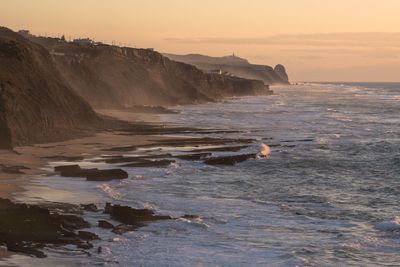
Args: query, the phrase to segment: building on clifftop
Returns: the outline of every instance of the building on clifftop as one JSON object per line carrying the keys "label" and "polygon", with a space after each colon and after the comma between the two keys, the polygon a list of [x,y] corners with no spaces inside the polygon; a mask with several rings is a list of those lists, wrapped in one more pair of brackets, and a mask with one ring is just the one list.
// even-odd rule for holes
{"label": "building on clifftop", "polygon": [[74,43],[81,45],[90,45],[94,43],[93,40],[92,40],[89,38],[77,38],[79,39],[74,39],[73,42]]}

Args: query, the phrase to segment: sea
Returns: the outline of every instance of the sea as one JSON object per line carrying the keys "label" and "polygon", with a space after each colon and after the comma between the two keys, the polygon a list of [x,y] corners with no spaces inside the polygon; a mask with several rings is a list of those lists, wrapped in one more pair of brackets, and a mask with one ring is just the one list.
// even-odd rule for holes
{"label": "sea", "polygon": [[[251,146],[239,152],[224,152],[217,155],[256,153],[262,143],[269,145],[272,151],[267,158],[253,159],[231,166],[207,166],[201,161],[180,161],[165,168],[129,168],[130,179],[103,183],[93,183],[54,176],[41,177],[27,186],[28,192],[36,192],[37,201],[43,200],[76,203],[104,203],[108,201],[134,207],[154,209],[157,213],[178,216],[186,214],[198,215],[198,218],[154,222],[135,231],[116,236],[107,230],[91,228],[103,239],[95,244],[102,247],[102,253],[91,252],[89,256],[73,248],[47,249],[48,259],[38,259],[15,256],[6,261],[9,266],[279,266],[400,266],[400,83],[300,83],[295,85],[272,87],[275,95],[228,98],[221,102],[172,107],[180,113],[159,115],[158,120],[171,125],[209,129],[228,130],[224,133],[191,134],[195,137],[213,137],[255,139]],[[106,215],[85,213],[85,219],[94,223]],[[160,149],[171,154],[186,148],[165,147]],[[93,166],[88,161],[79,163],[85,166]]]}

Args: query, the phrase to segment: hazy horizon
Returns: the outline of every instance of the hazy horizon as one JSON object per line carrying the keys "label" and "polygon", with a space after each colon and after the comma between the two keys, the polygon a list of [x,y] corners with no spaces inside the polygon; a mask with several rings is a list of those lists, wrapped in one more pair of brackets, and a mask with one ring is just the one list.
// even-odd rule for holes
{"label": "hazy horizon", "polygon": [[377,1],[371,0],[329,1],[325,0],[273,1],[256,0],[249,3],[243,0],[230,1],[222,0],[217,2],[209,0],[199,2],[194,0],[182,2],[178,0],[166,1],[155,0],[146,2],[122,0],[111,3],[105,0],[93,1],[55,1],[45,0],[37,1],[7,0],[2,2],[0,24],[13,30],[28,29],[34,34],[51,36],[88,37],[101,41],[114,42],[134,47],[151,47],[163,53],[188,54],[190,53],[214,56],[222,56],[234,53],[256,64],[274,65],[279,63],[286,65],[291,81],[350,82],[399,82],[398,71],[400,64],[400,31],[396,25],[400,25],[400,18],[397,13],[400,8],[400,1],[390,0]]}

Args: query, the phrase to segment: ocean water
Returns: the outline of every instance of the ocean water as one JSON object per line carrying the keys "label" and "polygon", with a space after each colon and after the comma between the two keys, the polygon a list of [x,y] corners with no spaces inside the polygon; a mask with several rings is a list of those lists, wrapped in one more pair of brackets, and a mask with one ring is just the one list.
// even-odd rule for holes
{"label": "ocean water", "polygon": [[[90,266],[95,264],[107,266],[400,266],[400,134],[400,84],[378,84],[352,83],[348,84],[309,84],[274,87],[276,95],[236,98],[217,103],[177,107],[182,113],[162,115],[160,120],[176,125],[237,130],[237,133],[202,135],[215,137],[252,138],[258,140],[246,150],[229,154],[257,152],[261,143],[271,145],[272,151],[268,159],[251,160],[232,166],[208,166],[199,161],[180,161],[164,169],[130,168],[131,179],[106,183],[90,183],[58,177],[42,177],[36,182],[48,185],[49,189],[40,188],[55,201],[81,203],[83,198],[88,202],[102,203],[109,201],[125,205],[155,209],[157,213],[175,215],[192,214],[199,215],[200,219],[155,222],[134,232],[119,236],[112,235],[107,231],[93,228],[102,238],[103,253],[88,257],[77,252],[68,253],[48,250],[49,260],[29,260],[30,264],[48,263],[56,258],[59,266],[72,264]],[[95,222],[103,215],[85,214],[88,220]],[[175,148],[164,148],[170,152],[181,151]]]}

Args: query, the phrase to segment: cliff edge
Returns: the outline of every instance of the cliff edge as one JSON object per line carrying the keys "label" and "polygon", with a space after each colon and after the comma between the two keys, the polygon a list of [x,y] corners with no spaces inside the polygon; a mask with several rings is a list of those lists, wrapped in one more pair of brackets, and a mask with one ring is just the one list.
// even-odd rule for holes
{"label": "cliff edge", "polygon": [[139,105],[165,105],[188,104],[219,100],[225,97],[251,95],[271,94],[272,92],[262,81],[212,73],[207,73],[189,64],[174,61],[151,49],[139,49],[115,46],[98,43],[81,44],[57,38],[38,37],[24,33],[18,34],[6,28],[0,28],[0,148],[10,148],[14,146],[36,143],[56,141],[75,137],[79,134],[85,134],[108,125],[108,120],[99,117],[91,108],[121,108]]}
{"label": "cliff edge", "polygon": [[95,108],[109,108],[129,107],[137,105],[170,105],[198,103],[208,101],[215,101],[227,96],[234,96],[264,94],[269,94],[273,92],[261,81],[245,79],[223,75],[205,73],[194,66],[180,62],[174,61],[151,49],[140,49],[108,45],[99,43],[79,44],[68,42],[55,38],[31,37],[31,40],[46,47],[51,54],[58,69],[71,86]]}
{"label": "cliff edge", "polygon": [[64,80],[58,71],[48,51],[39,45],[35,44],[6,28],[0,26],[0,148],[10,148],[15,145],[54,141],[70,137],[79,132],[86,131],[91,126],[102,121],[91,108],[88,103],[75,93]]}
{"label": "cliff edge", "polygon": [[235,56],[213,57],[196,54],[181,55],[171,54],[163,54],[167,57],[173,60],[186,63],[191,64],[207,72],[211,72],[219,70],[241,78],[261,80],[266,84],[270,85],[283,84],[289,84],[289,79],[284,66],[279,64],[274,68],[264,65],[251,64],[248,60]]}

